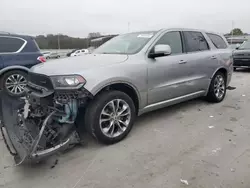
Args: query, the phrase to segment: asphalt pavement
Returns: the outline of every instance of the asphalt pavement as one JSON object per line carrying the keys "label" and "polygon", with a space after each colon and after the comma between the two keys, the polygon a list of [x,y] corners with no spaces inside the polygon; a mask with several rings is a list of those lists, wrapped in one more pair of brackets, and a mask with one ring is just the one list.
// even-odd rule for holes
{"label": "asphalt pavement", "polygon": [[227,95],[224,101],[218,104],[210,104],[200,99],[187,102],[150,113],[144,115],[138,118],[133,129],[127,138],[123,141],[117,144],[109,146],[104,146],[97,143],[90,138],[86,138],[86,145],[71,150],[53,157],[43,163],[30,166],[13,166],[13,161],[5,147],[2,139],[0,136],[0,187],[9,188],[101,188],[122,188],[126,187],[145,188],[179,188],[183,187],[200,188],[250,188],[250,180],[249,176],[250,172],[250,108],[249,104],[250,100],[250,71],[241,71],[234,72],[231,84],[229,84],[237,89],[227,91]]}

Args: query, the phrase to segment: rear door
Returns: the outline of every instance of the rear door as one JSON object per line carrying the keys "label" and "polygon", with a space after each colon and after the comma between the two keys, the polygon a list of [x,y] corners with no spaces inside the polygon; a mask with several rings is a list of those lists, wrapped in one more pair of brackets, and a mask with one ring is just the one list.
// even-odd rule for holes
{"label": "rear door", "polygon": [[190,89],[193,92],[206,91],[210,82],[211,72],[213,72],[216,65],[218,68],[218,60],[216,55],[206,39],[204,34],[202,32],[194,31],[183,31],[183,33],[185,44],[185,49],[187,57],[187,65],[189,66],[190,74],[190,79],[189,83]]}
{"label": "rear door", "polygon": [[4,67],[16,65],[21,65],[25,64],[21,55],[19,54],[25,46],[27,42],[21,38],[17,37],[5,36],[0,36],[0,54],[2,58],[3,64]]}
{"label": "rear door", "polygon": [[0,54],[0,71],[4,66],[4,64],[2,56]]}
{"label": "rear door", "polygon": [[23,66],[29,68],[38,63],[40,62],[37,59],[41,54],[37,46],[36,45],[35,41],[30,42],[32,41],[29,38],[29,44],[28,41],[20,37],[8,36],[0,36],[0,54],[4,63],[4,67],[12,66],[16,65]]}

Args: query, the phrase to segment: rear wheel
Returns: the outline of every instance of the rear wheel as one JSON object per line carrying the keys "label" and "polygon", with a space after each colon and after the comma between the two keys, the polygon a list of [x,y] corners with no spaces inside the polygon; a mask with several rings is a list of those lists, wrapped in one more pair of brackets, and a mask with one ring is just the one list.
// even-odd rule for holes
{"label": "rear wheel", "polygon": [[214,76],[210,84],[209,90],[207,96],[207,100],[211,102],[219,103],[220,102],[225,98],[226,92],[226,79],[225,75],[221,72],[217,72]]}
{"label": "rear wheel", "polygon": [[85,124],[88,131],[95,138],[102,143],[107,144],[113,144],[118,142],[125,138],[131,130],[135,119],[136,113],[134,104],[132,99],[126,94],[122,92],[118,91],[108,91],[102,93],[95,98],[88,107],[85,114]]}
{"label": "rear wheel", "polygon": [[12,70],[14,71],[10,71],[4,74],[2,78],[2,85],[3,91],[7,93],[9,95],[15,97],[19,97],[24,95],[24,90],[26,86],[27,82],[27,73],[23,71],[17,70]]}
{"label": "rear wheel", "polygon": [[238,69],[235,67],[232,69],[235,71]]}

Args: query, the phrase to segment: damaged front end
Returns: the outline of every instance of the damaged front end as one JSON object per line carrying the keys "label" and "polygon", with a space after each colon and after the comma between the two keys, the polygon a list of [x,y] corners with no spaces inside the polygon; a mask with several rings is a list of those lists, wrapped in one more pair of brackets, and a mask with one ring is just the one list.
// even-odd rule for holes
{"label": "damaged front end", "polygon": [[20,164],[27,161],[39,161],[69,147],[71,145],[80,142],[80,138],[76,128],[75,123],[79,108],[84,107],[91,96],[91,94],[82,87],[67,89],[54,89],[54,86],[50,78],[44,75],[29,73],[29,80],[25,97],[19,99],[15,99],[11,97],[2,95],[2,111],[1,132],[7,147],[10,152],[14,157],[17,164]]}

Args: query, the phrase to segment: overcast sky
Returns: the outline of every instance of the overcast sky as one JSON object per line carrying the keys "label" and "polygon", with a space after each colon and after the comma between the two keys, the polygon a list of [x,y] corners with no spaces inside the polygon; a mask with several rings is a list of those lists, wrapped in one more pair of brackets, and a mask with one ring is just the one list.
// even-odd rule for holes
{"label": "overcast sky", "polygon": [[[245,32],[250,33],[250,0],[239,0],[235,1],[227,0],[0,0],[0,31],[6,31],[31,35],[64,33],[71,36],[84,37],[90,32],[99,32],[106,34],[124,33],[129,31],[147,30],[158,29],[170,27],[179,27],[198,28],[225,33],[231,30],[233,20],[235,26],[240,28]],[[130,26],[128,29],[128,22],[130,22]]]}

